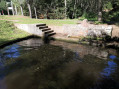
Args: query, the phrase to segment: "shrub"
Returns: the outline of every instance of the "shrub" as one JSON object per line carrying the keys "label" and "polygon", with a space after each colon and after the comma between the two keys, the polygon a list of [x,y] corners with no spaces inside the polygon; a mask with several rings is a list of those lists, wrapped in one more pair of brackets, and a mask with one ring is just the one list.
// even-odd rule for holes
{"label": "shrub", "polygon": [[91,21],[97,21],[97,14],[93,13],[88,13],[84,12],[84,13],[80,19],[81,20],[87,19]]}

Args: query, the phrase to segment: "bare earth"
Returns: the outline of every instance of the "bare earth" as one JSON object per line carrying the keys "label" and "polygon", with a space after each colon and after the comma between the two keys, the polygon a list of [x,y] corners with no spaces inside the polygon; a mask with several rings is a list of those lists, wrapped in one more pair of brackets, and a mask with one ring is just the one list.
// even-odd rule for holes
{"label": "bare earth", "polygon": [[[57,33],[55,36],[55,37],[68,39],[66,35],[65,35],[63,30],[62,27],[63,26],[50,26],[48,27],[52,29],[53,30],[55,30],[53,31]],[[108,25],[113,27],[112,34],[112,39],[114,37],[118,37],[119,39],[119,26],[113,25]],[[107,27],[107,24],[103,24],[106,25]]]}
{"label": "bare earth", "polygon": [[119,37],[119,26],[113,25],[112,37]]}

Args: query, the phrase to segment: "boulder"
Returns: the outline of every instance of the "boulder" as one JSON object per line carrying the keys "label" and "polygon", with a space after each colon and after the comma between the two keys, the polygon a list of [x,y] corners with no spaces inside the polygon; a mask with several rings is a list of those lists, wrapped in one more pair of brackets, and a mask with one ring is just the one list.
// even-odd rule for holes
{"label": "boulder", "polygon": [[87,36],[92,36],[103,37],[101,36],[106,35],[111,36],[112,34],[112,30],[114,29],[110,26],[104,26],[98,25],[100,26],[97,25],[95,25],[90,28],[88,30]]}
{"label": "boulder", "polygon": [[84,19],[81,24],[83,27],[89,27],[91,25],[89,24],[87,19]]}
{"label": "boulder", "polygon": [[103,37],[105,35],[111,36],[112,34],[112,30],[114,29],[110,26],[96,25],[88,23],[88,20],[86,19],[84,20],[83,20],[81,24],[75,25],[65,25],[63,26],[63,30],[64,34],[68,36],[69,38],[69,36],[76,37],[84,36],[84,37],[88,36],[92,36]]}

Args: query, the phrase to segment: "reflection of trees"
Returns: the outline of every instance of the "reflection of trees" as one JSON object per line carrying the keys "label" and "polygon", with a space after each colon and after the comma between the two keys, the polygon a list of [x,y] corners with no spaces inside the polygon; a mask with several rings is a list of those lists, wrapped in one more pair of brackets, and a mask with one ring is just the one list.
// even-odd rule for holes
{"label": "reflection of trees", "polygon": [[108,54],[107,50],[102,49],[98,47],[89,46],[77,44],[73,44],[69,43],[56,41],[57,42],[53,42],[50,44],[62,46],[63,48],[73,50],[71,51],[79,53],[80,57],[83,58],[87,55],[92,55],[102,59],[107,59],[108,55]]}
{"label": "reflection of trees", "polygon": [[[18,81],[24,82],[28,80],[25,80],[19,76],[20,78],[21,79],[17,78],[16,79],[18,80],[9,79],[12,78],[15,74],[16,76],[15,72],[16,73],[15,71],[20,74],[24,76],[24,74],[28,74],[28,78],[29,76],[31,77],[29,81],[30,81],[30,85],[32,82],[33,87],[28,88],[30,89],[34,89],[35,86],[35,89],[37,89],[36,85],[37,87],[39,84],[39,80],[44,80],[44,83],[47,79],[47,77],[44,79],[40,78],[41,76],[39,75],[47,76],[45,75],[49,76],[47,75],[51,72],[48,72],[54,70],[54,74],[55,73],[55,69],[59,68],[60,66],[69,61],[72,59],[73,59],[73,52],[66,50],[66,51],[64,50],[60,47],[48,45],[42,45],[44,46],[40,46],[39,50],[33,50],[35,51],[25,53],[24,55],[16,59],[12,59],[12,62],[11,60],[7,60],[6,65],[4,68],[5,68],[5,71],[0,71],[2,75],[3,74],[8,75],[8,87],[12,86],[10,89],[15,89],[16,86],[13,86],[15,84],[12,84],[12,82],[20,80]],[[17,86],[21,87],[18,89],[23,89],[27,88],[24,86],[29,86],[29,85],[21,86],[19,86],[24,84],[20,84]],[[20,73],[16,70],[23,70],[23,74]],[[10,74],[14,71],[14,72],[11,76]],[[40,85],[42,83],[41,81]],[[13,81],[11,82],[9,81]],[[22,87],[24,88],[21,88]]]}
{"label": "reflection of trees", "polygon": [[22,41],[18,43],[18,44],[22,46],[25,46],[30,47],[28,46],[32,47],[35,47],[40,46],[44,43],[43,42],[42,40],[38,38],[38,40],[36,37],[35,39],[31,39]]}
{"label": "reflection of trees", "polygon": [[[103,69],[102,63],[100,61],[99,63],[95,62],[94,64],[92,63],[81,63],[71,59],[74,59],[75,53],[72,52],[68,50],[64,50],[63,48],[57,46],[48,45],[44,45],[40,46],[39,50],[35,50],[31,52],[29,52],[25,54],[19,58],[13,60],[16,60],[14,64],[11,63],[8,63],[13,65],[7,65],[7,68],[12,71],[16,71],[18,72],[17,74],[17,78],[16,78],[13,80],[11,76],[13,76],[16,74],[14,73],[10,75],[10,73],[8,76],[9,82],[6,78],[6,81],[10,83],[8,86],[11,89],[15,89],[16,85],[15,87],[14,82],[16,81],[21,81],[21,84],[16,84],[18,88],[19,89],[85,89],[89,88],[93,86],[97,80],[99,76],[99,71],[100,73]],[[20,70],[20,72],[19,72],[16,70]],[[15,81],[13,82],[10,81]],[[9,62],[9,60],[7,61]],[[25,82],[25,86],[24,84]],[[15,80],[16,79],[18,80]],[[32,87],[29,87],[30,86]]]}
{"label": "reflection of trees", "polygon": [[89,55],[84,56],[83,61],[85,63],[89,63],[93,64],[98,63],[98,64],[103,63],[107,60],[103,60],[98,57],[88,54]]}
{"label": "reflection of trees", "polygon": [[36,82],[39,82],[39,89],[87,89],[93,86],[96,82],[99,77],[99,72],[102,71],[103,67],[99,67],[102,65],[100,64],[87,64],[79,63],[71,61],[72,62],[69,62],[65,64],[58,68],[53,67],[55,68],[49,70],[49,69],[45,71],[42,72],[38,71],[34,74],[36,74],[35,77],[36,75],[36,80],[39,80]]}

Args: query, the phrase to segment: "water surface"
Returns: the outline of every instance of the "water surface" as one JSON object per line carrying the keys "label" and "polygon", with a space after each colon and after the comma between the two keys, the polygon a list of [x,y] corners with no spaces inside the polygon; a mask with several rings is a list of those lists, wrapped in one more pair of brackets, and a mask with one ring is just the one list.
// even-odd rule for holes
{"label": "water surface", "polygon": [[116,50],[112,49],[104,49],[96,47],[82,45],[78,44],[74,44],[63,42],[57,41],[53,41],[49,44],[44,44],[44,42],[40,39],[30,39],[25,41],[24,41],[8,46],[3,49],[0,50],[0,89],[119,89],[119,62],[118,53]]}

